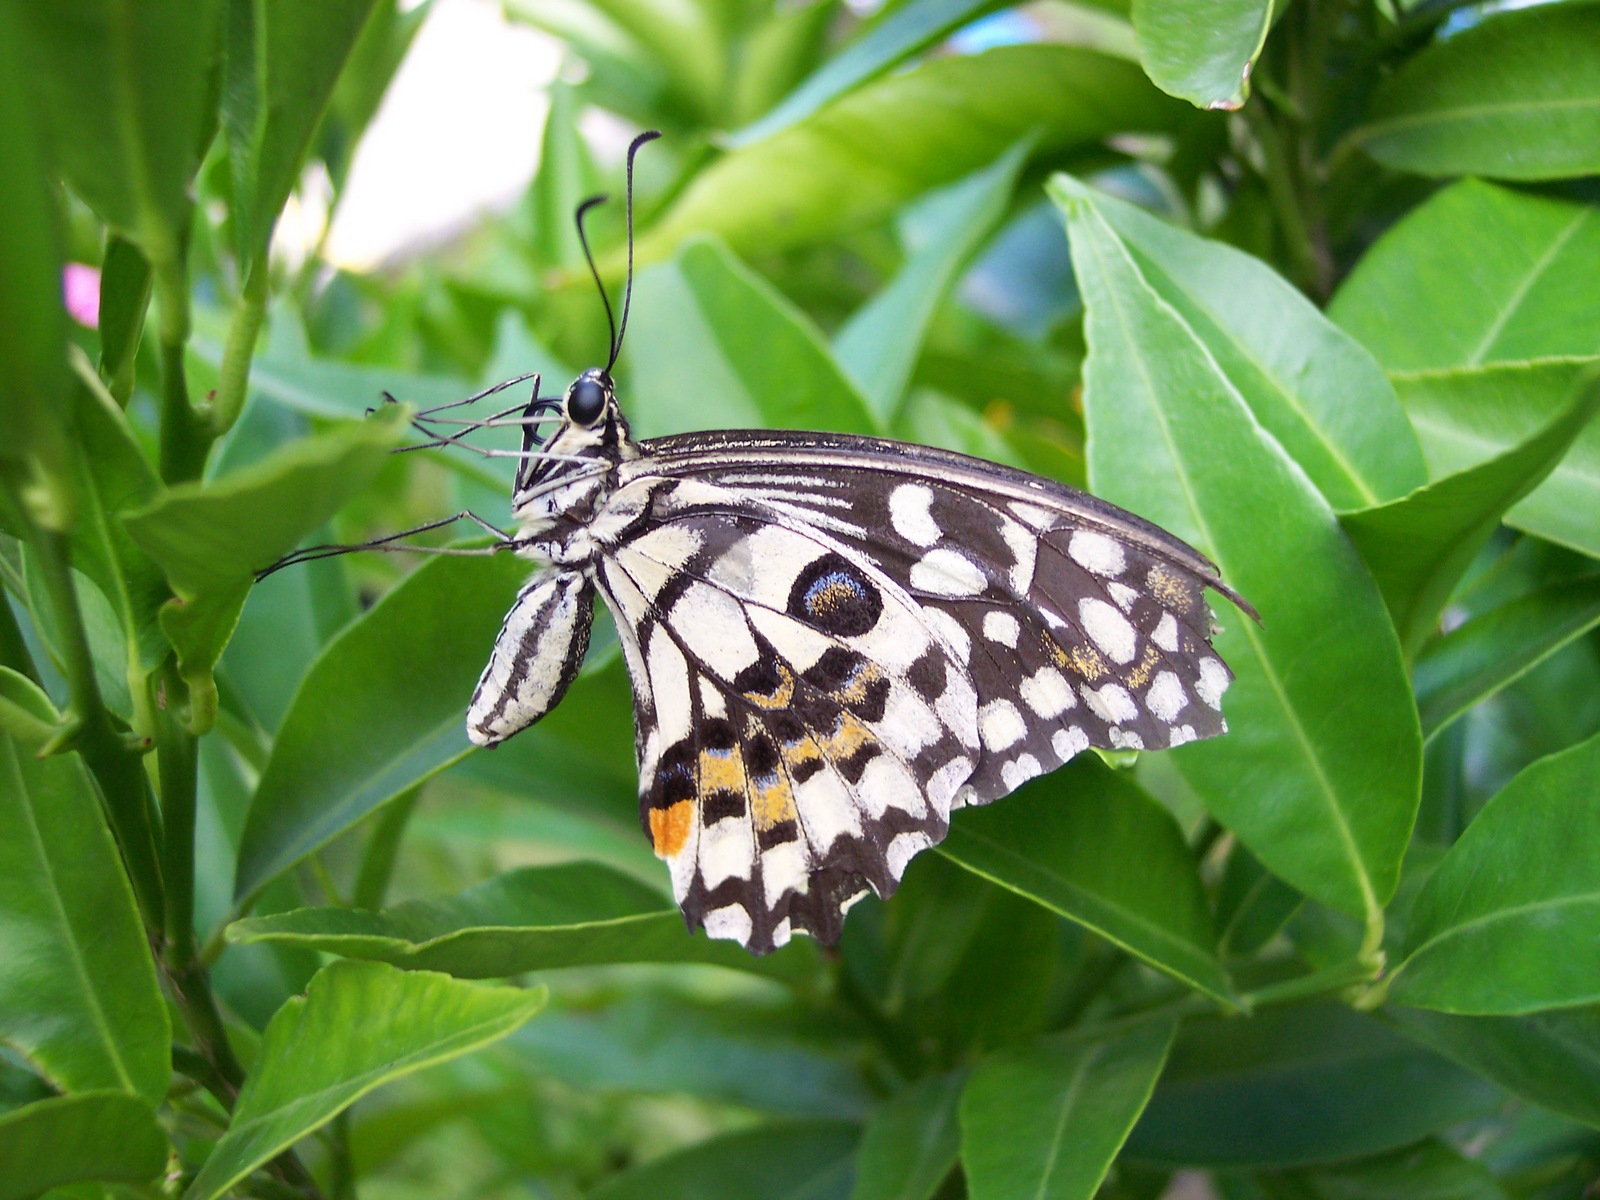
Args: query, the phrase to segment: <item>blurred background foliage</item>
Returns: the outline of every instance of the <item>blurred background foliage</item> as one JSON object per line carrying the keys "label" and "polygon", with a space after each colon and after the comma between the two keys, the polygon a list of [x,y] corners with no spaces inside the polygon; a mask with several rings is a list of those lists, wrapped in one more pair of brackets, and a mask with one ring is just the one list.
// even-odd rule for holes
{"label": "blurred background foliage", "polygon": [[[1600,6],[1419,0],[886,0],[420,0],[88,0],[0,2],[0,582],[0,1197],[219,1196],[1104,1200],[1578,1200],[1600,1175],[1600,575],[1600,429],[1591,424],[1600,332]],[[571,219],[582,196],[620,187],[620,149],[638,128],[664,130],[638,164],[638,289],[618,387],[637,435],[744,425],[876,432],[961,450],[1091,488],[1194,541],[1265,615],[1260,632],[1222,611],[1232,735],[1179,753],[1082,761],[956,823],[891,901],[859,904],[836,954],[802,941],[762,961],[685,933],[637,820],[628,682],[603,618],[582,677],[556,713],[494,754],[470,753],[461,713],[522,572],[515,562],[364,555],[321,561],[251,586],[251,572],[305,540],[359,541],[467,508],[504,520],[510,470],[469,452],[390,455],[405,431],[381,393],[423,406],[532,370],[551,393],[600,357],[606,329]],[[427,26],[476,9],[484,77],[515,72],[524,46],[550,60],[509,157],[537,167],[498,208],[420,237],[339,249],[363,184],[358,149],[386,104],[402,156],[439,94],[402,110],[391,84]],[[603,273],[615,292],[626,260],[617,203],[592,222]],[[380,186],[363,222],[407,207]]]}

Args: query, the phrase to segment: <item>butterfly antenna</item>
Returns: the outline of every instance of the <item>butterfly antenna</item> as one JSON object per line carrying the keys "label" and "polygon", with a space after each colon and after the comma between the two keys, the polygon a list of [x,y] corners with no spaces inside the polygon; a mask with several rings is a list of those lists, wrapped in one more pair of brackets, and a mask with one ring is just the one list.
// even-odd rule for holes
{"label": "butterfly antenna", "polygon": [[592,276],[599,292],[606,313],[609,329],[611,357],[614,362],[618,341],[616,324],[605,286],[600,277],[593,255],[588,242],[584,225],[584,218],[589,210],[608,201],[607,195],[596,195],[583,200],[578,206],[575,215],[578,236]]}
{"label": "butterfly antenna", "polygon": [[622,339],[625,335],[631,301],[634,272],[634,215],[633,192],[634,160],[641,147],[661,136],[660,131],[651,130],[642,133],[633,140],[628,149],[626,163],[626,192],[627,272],[620,327],[614,340],[606,369],[608,376],[620,353]]}

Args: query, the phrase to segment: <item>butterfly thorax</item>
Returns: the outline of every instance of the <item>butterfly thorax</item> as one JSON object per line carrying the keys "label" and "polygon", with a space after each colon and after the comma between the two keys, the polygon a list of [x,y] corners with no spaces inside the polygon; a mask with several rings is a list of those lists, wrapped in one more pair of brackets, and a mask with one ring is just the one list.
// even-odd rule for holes
{"label": "butterfly thorax", "polygon": [[518,471],[512,506],[519,553],[538,560],[568,563],[587,562],[598,550],[590,529],[616,489],[618,465],[641,455],[615,397],[613,382],[602,369],[585,370],[566,392],[560,425],[542,446],[530,425],[524,434],[524,459]]}

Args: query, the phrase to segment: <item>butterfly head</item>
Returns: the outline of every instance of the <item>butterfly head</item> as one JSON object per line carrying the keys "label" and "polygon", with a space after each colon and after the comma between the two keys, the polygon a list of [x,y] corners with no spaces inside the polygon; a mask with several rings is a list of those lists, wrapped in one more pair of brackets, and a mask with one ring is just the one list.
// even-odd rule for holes
{"label": "butterfly head", "polygon": [[[531,524],[555,523],[567,518],[582,520],[610,489],[615,464],[639,454],[616,396],[615,385],[605,368],[590,368],[578,376],[568,388],[559,406],[559,422],[543,444],[532,425],[527,427],[513,495],[513,515],[526,530]],[[530,400],[530,413],[535,405],[554,406],[550,400]]]}

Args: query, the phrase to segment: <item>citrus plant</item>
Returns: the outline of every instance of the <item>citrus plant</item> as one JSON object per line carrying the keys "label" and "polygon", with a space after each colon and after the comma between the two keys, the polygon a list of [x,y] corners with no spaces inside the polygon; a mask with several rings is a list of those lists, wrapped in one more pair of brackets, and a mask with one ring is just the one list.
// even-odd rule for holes
{"label": "citrus plant", "polygon": [[[286,254],[273,229],[292,196],[343,195],[357,145],[431,5],[386,0],[4,0],[0,42],[0,1197],[439,1197],[1359,1200],[1586,1196],[1600,1166],[1600,480],[1600,4],[1414,0],[1056,0],[1015,9],[987,1],[505,0],[505,14],[560,39],[565,56],[526,196],[450,245],[368,274]],[[892,898],[858,904],[835,951],[801,939],[764,958],[686,931],[639,823],[628,676],[604,621],[562,707],[492,754],[468,742],[463,710],[527,566],[507,557],[345,555],[254,578],[303,543],[359,543],[469,508],[503,524],[515,461],[447,447],[406,455],[407,413],[536,370],[548,395],[603,358],[606,325],[571,217],[583,196],[620,187],[620,162],[590,114],[666,133],[639,161],[635,294],[617,389],[637,435],[751,426],[881,434],[963,451],[1088,488],[1191,541],[1262,614],[1259,626],[1219,603],[1217,645],[1235,671],[1226,737],[1165,752],[1086,755],[991,806],[961,812]],[[617,204],[592,223],[600,274],[615,293],[628,258]]]}

